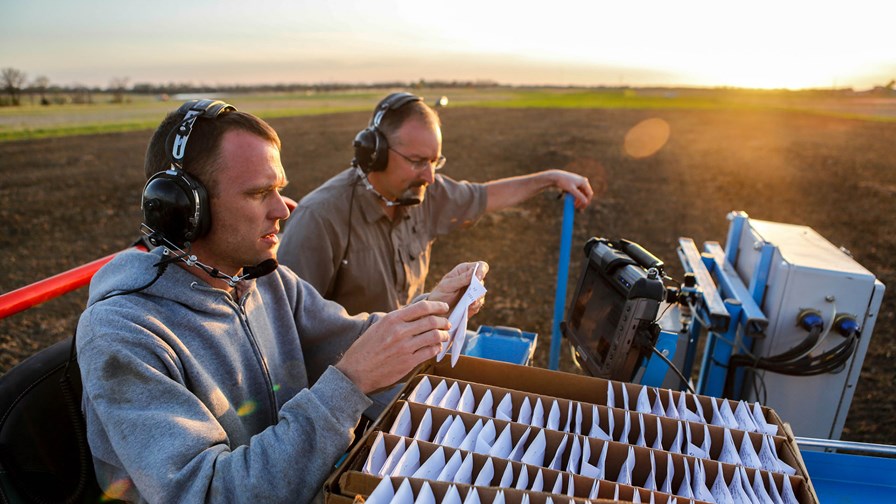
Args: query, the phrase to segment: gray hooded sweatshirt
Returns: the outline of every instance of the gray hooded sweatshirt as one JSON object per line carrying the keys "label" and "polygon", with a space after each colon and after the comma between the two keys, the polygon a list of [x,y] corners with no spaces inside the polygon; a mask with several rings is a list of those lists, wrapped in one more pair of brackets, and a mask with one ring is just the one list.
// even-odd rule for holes
{"label": "gray hooded sweatshirt", "polygon": [[319,492],[323,482],[353,439],[353,429],[370,400],[332,364],[378,316],[349,316],[338,304],[322,299],[315,289],[284,267],[252,282],[238,303],[224,290],[215,289],[178,265],[171,264],[158,281],[144,291],[103,299],[108,294],[143,286],[154,277],[162,249],[150,252],[130,251],[120,254],[96,274],[91,283],[88,307],[78,321],[77,350],[84,390],[82,406],[99,483],[109,495],[131,501],[172,502],[308,502]]}

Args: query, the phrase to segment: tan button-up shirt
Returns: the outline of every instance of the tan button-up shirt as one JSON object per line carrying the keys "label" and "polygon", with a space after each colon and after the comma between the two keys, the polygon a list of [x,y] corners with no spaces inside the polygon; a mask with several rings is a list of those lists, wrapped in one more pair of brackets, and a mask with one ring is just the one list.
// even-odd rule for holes
{"label": "tan button-up shirt", "polygon": [[429,267],[431,246],[435,239],[456,229],[473,224],[484,214],[486,206],[486,190],[482,184],[455,181],[440,174],[428,188],[423,203],[419,205],[399,207],[394,219],[389,219],[374,193],[366,190],[355,169],[347,169],[304,197],[284,228],[278,255],[279,262],[291,268],[302,278],[310,283],[326,298],[338,302],[351,314],[376,311],[391,311],[408,303],[423,292]]}

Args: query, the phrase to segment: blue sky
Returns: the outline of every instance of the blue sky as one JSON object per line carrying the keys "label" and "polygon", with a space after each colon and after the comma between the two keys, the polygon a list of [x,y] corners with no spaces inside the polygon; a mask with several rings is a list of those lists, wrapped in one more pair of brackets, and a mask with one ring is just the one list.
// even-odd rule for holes
{"label": "blue sky", "polygon": [[0,22],[0,67],[15,67],[27,73],[30,80],[40,74],[59,84],[107,85],[112,78],[128,78],[130,82],[181,82],[223,84],[414,81],[425,80],[490,80],[511,84],[743,86],[748,87],[852,87],[863,90],[896,78],[896,45],[892,36],[896,1],[854,0],[837,4],[799,0],[736,2],[700,0],[685,1],[575,2],[564,0],[518,3],[460,0],[432,3],[393,0],[361,1],[336,0],[324,1],[98,1],[4,0]]}

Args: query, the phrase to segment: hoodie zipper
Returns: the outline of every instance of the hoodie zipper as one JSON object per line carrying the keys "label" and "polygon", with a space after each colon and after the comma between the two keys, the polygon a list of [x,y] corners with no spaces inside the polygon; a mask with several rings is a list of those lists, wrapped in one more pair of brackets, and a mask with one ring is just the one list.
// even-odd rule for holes
{"label": "hoodie zipper", "polygon": [[257,360],[261,368],[267,390],[269,401],[269,411],[272,425],[277,423],[278,417],[278,411],[275,394],[273,388],[273,383],[267,363],[262,354],[249,321],[245,308],[245,303],[248,298],[249,293],[245,293],[237,305],[240,316],[245,326],[248,340],[253,350]]}

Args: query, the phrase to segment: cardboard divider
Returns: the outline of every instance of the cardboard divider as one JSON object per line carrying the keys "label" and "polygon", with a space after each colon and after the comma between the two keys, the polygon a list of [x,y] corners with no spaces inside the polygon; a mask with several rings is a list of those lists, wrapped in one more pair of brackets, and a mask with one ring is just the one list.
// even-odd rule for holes
{"label": "cardboard divider", "polygon": [[[509,427],[513,447],[518,443],[528,430],[529,434],[524,443],[525,448],[529,447],[539,432],[545,432],[545,455],[542,467],[546,467],[557,454],[558,449],[563,446],[565,451],[560,454],[561,467],[567,468],[571,451],[571,439],[574,435],[580,443],[588,442],[591,458],[587,461],[593,465],[607,443],[607,450],[605,474],[613,477],[604,479],[615,482],[631,447],[636,458],[631,481],[641,487],[647,479],[650,471],[650,453],[654,454],[655,470],[654,476],[657,486],[664,481],[667,470],[667,459],[672,458],[674,478],[670,487],[677,491],[684,477],[685,463],[691,469],[695,466],[697,457],[637,446],[614,441],[605,441],[584,436],[527,426],[522,424],[468,414],[422,404],[399,401],[382,427],[387,430],[407,406],[412,425],[419,426],[428,411],[432,422],[430,439],[416,439],[430,444],[440,425],[450,417],[459,416],[468,430],[478,421],[492,420],[495,426],[496,436]],[[774,482],[779,493],[783,487],[783,478],[789,478],[791,487],[801,502],[812,502],[806,479],[799,475],[789,476],[780,473],[744,467],[746,474],[752,479],[757,470],[762,477],[766,490],[769,490],[769,476]],[[738,466],[703,458],[707,487],[711,486],[721,468],[726,483],[730,483]],[[360,466],[348,466],[360,470]],[[357,460],[348,464],[358,464]]]}
{"label": "cardboard divider", "polygon": [[[417,440],[421,464],[431,456],[441,447],[447,460],[458,451],[462,457],[471,456],[473,461],[473,481],[486,464],[491,463],[494,475],[490,483],[495,488],[510,465],[514,484],[518,480],[521,471],[526,471],[528,481],[533,482],[541,470],[545,490],[556,488],[559,479],[559,494],[569,496],[569,483],[572,482],[573,490],[571,497],[588,499],[592,489],[596,484],[598,488],[597,498],[602,499],[631,501],[636,491],[643,502],[650,502],[652,493],[655,502],[668,502],[675,495],[617,483],[611,480],[590,478],[565,471],[558,471],[452,448]],[[363,472],[353,461],[339,481],[340,489],[345,493],[368,496],[383,477]],[[401,443],[408,447],[414,439],[382,433],[382,440],[388,453]],[[365,453],[369,453],[378,435],[368,437]],[[432,485],[438,485],[443,488],[453,483],[427,480]],[[468,489],[471,485],[456,484],[459,488],[463,486]],[[408,475],[401,475],[396,478],[412,477]],[[542,492],[527,489],[526,492]],[[701,504],[705,501],[693,501],[697,504]]]}
{"label": "cardboard divider", "polygon": [[[652,447],[657,437],[657,421],[659,421],[663,434],[661,445],[665,451],[678,451],[670,449],[679,428],[686,430],[690,433],[693,444],[699,446],[703,443],[706,432],[710,434],[711,448],[709,460],[717,460],[722,449],[725,428],[719,426],[669,418],[651,414],[557,398],[494,386],[488,386],[459,379],[423,374],[416,377],[407,384],[408,394],[402,393],[398,397],[408,399],[422,379],[429,379],[434,388],[438,382],[444,380],[448,387],[457,386],[461,391],[469,387],[478,405],[488,390],[492,394],[495,407],[509,393],[513,405],[511,418],[518,418],[523,401],[528,400],[531,406],[539,398],[545,409],[545,417],[554,401],[559,405],[560,420],[559,425],[564,426],[570,423],[569,412],[576,412],[576,404],[581,404],[581,432],[586,436],[590,430],[595,408],[600,416],[598,423],[605,431],[609,424],[608,416],[613,415],[614,432],[609,433],[614,440],[631,444],[637,443],[641,430],[640,414],[644,420],[644,438],[647,446]],[[797,475],[806,477],[806,471],[800,472],[798,458],[784,436],[769,436],[780,460],[797,470]],[[728,429],[737,448],[741,446],[742,441],[745,436],[749,438],[754,450],[758,453],[761,449],[764,435],[737,429]],[[627,419],[629,423],[629,434],[626,440],[620,439]]]}
{"label": "cardboard divider", "polygon": [[[399,437],[387,434],[402,409],[407,407],[411,420],[408,436],[416,435],[422,419],[428,414],[431,419],[429,441],[416,440],[423,461],[424,446],[429,456],[439,447],[429,442],[449,416],[458,416],[468,431],[477,421],[484,422],[489,418],[407,400],[425,374],[431,380],[448,379],[445,386],[457,385],[460,394],[465,390],[473,395],[477,404],[489,389],[495,408],[506,394],[511,394],[512,409],[511,418],[517,420],[520,406],[527,397],[534,408],[534,399],[542,399],[546,417],[555,400],[560,414],[559,429],[566,427],[571,404],[575,413],[576,402],[582,403],[580,436],[558,430],[543,429],[505,420],[492,419],[497,437],[508,428],[514,445],[529,431],[526,448],[537,435],[543,434],[545,442],[545,466],[549,464],[565,439],[566,446],[557,471],[541,467],[546,489],[564,474],[573,481],[576,495],[583,492],[580,487],[597,480],[566,472],[573,437],[589,445],[592,463],[606,445],[605,477],[606,488],[619,487],[619,500],[631,499],[636,491],[645,503],[650,501],[650,491],[641,487],[617,484],[614,480],[630,452],[635,456],[631,482],[643,484],[651,469],[649,455],[654,454],[655,480],[664,481],[668,459],[672,462],[672,490],[677,490],[683,480],[685,463],[692,468],[697,460],[702,460],[706,476],[706,486],[710,489],[720,469],[726,483],[730,484],[739,466],[668,451],[679,425],[690,433],[692,444],[702,443],[705,429],[713,443],[709,458],[717,457],[725,431],[722,427],[643,413],[645,446],[634,446],[642,432],[637,411],[606,406],[608,386],[612,387],[619,407],[623,386],[629,395],[629,408],[635,407],[642,386],[476,358],[462,355],[454,368],[447,358],[440,363],[431,361],[419,367],[392,403],[379,417],[368,432],[354,444],[344,463],[332,473],[325,486],[327,502],[347,502],[355,495],[365,495],[374,489],[381,478],[361,472],[372,445],[378,434],[395,445]],[[765,435],[772,442],[781,461],[796,469],[795,476],[743,467],[743,471],[752,480],[758,470],[767,489],[769,476],[779,490],[787,478],[800,504],[819,502],[791,430],[772,409],[762,407],[766,422],[777,426],[775,434],[770,436],[738,429],[730,429],[732,439],[738,448],[746,436],[757,452]],[[629,423],[629,436],[623,441],[608,441],[587,437],[595,410],[602,428],[606,428],[609,417],[613,418],[615,439],[619,437],[627,418]],[[492,456],[491,461],[497,478],[510,465],[516,478],[522,469],[538,472],[539,467]],[[663,389],[647,389],[651,405],[658,396],[666,409],[670,399],[677,405],[682,393]],[[713,401],[718,406],[727,400],[689,394],[685,398],[691,408],[698,400],[705,414],[711,414]],[[490,459],[484,454],[473,453],[471,457],[478,470]],[[650,448],[657,436],[657,422],[663,431],[662,450]],[[436,496],[448,487],[449,483],[428,481]],[[504,495],[507,502],[515,502],[525,494],[508,493],[506,488]],[[600,498],[614,499],[615,495],[606,495],[602,483]],[[736,401],[727,401],[732,410],[738,406]],[[558,474],[551,479],[546,476],[547,471]],[[444,451],[456,449],[445,446]]]}

